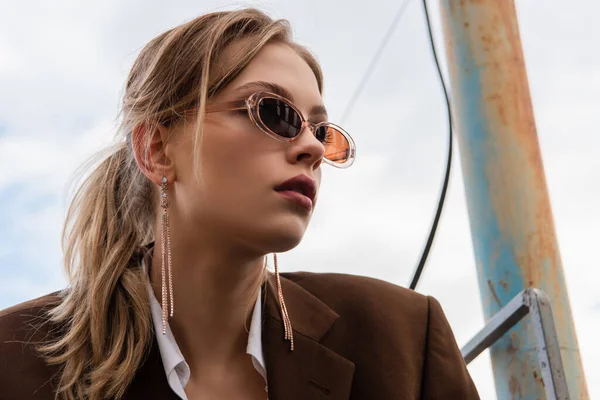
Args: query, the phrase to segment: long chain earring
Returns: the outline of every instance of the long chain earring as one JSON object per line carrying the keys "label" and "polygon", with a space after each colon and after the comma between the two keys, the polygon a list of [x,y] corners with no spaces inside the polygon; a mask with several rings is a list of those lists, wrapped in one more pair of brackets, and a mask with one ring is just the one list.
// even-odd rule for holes
{"label": "long chain earring", "polygon": [[291,323],[285,303],[281,286],[280,277],[278,267],[277,255],[273,252],[275,270],[277,287],[279,301],[281,314],[284,325],[285,335],[285,340],[290,340],[290,351],[294,351],[294,340],[292,327]]}
{"label": "long chain earring", "polygon": [[[161,301],[162,311],[162,333],[166,335],[166,329],[168,317],[173,317],[174,309],[172,274],[171,240],[168,210],[170,204],[167,195],[168,182],[167,177],[163,175],[161,183],[161,195],[162,221],[161,241],[162,249],[162,268],[161,272],[162,288],[162,297]],[[167,300],[167,288],[169,297]],[[167,281],[168,274],[168,283]]]}

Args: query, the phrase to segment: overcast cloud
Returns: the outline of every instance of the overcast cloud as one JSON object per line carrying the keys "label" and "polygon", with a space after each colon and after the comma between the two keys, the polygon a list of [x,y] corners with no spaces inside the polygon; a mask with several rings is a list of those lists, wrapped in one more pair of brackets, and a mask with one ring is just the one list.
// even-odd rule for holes
{"label": "overcast cloud", "polygon": [[[205,12],[223,8],[226,3],[215,1],[104,0],[83,2],[71,0],[17,2],[1,0],[0,9],[0,221],[0,309],[63,287],[59,238],[68,197],[67,184],[72,173],[90,154],[111,142],[120,96],[128,69],[142,46],[159,32]],[[358,159],[352,169],[340,171],[325,167],[320,203],[302,245],[280,257],[282,270],[330,271],[366,275],[407,286],[419,256],[432,219],[443,173],[446,147],[446,112],[429,48],[420,1],[412,1],[345,127],[357,141]],[[600,397],[600,355],[597,336],[600,331],[600,271],[594,254],[600,234],[600,129],[600,28],[596,20],[600,5],[592,0],[555,1],[536,2],[517,0],[519,19],[534,107],[563,263],[591,398]],[[325,99],[332,121],[338,120],[401,2],[377,0],[357,1],[279,1],[233,3],[260,7],[274,16],[290,19],[298,40],[312,49],[321,61],[325,75]],[[457,152],[447,204],[434,247],[418,290],[437,298],[442,304],[461,347],[483,326],[483,322],[460,165]],[[495,399],[489,356],[487,352],[468,366],[483,399]],[[437,1],[430,1],[440,50],[442,45]]]}

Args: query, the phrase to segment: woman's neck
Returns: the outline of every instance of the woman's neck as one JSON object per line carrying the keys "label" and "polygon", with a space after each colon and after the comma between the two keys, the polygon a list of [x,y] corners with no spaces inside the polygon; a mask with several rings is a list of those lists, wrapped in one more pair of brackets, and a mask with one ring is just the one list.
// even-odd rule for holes
{"label": "woman's neck", "polygon": [[[212,251],[195,247],[172,246],[172,269],[174,301],[174,316],[169,319],[169,324],[177,343],[192,371],[196,372],[208,368],[225,367],[245,356],[251,315],[258,291],[266,271],[265,258],[243,258],[231,251],[215,252],[216,246],[211,246]],[[153,250],[150,274],[150,278],[155,296],[161,302],[161,283],[162,259],[161,248],[158,244]]]}

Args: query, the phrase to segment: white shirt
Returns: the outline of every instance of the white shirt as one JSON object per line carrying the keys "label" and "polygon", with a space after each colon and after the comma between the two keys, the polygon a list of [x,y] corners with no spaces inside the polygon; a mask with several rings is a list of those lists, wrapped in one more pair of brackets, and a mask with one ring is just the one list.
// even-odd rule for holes
{"label": "white shirt", "polygon": [[[190,369],[181,352],[176,342],[168,323],[165,336],[162,333],[162,309],[150,285],[148,285],[148,292],[154,328],[161,357],[166,376],[170,387],[182,400],[188,400],[184,390],[190,377]],[[252,315],[246,352],[251,356],[252,362],[255,368],[265,380],[265,392],[268,392],[266,369],[264,358],[261,338],[262,334],[262,322],[261,324],[262,311],[261,296],[262,288],[260,288]],[[143,263],[144,271],[146,269]]]}

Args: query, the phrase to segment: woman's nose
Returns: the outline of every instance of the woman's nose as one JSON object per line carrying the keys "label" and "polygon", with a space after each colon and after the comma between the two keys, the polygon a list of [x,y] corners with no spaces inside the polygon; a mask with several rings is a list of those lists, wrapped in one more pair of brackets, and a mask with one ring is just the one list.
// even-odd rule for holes
{"label": "woman's nose", "polygon": [[302,124],[302,128],[297,139],[292,147],[294,148],[294,159],[298,161],[303,158],[306,158],[314,162],[320,161],[323,157],[325,152],[325,146],[317,139],[315,132],[315,126],[307,121]]}

